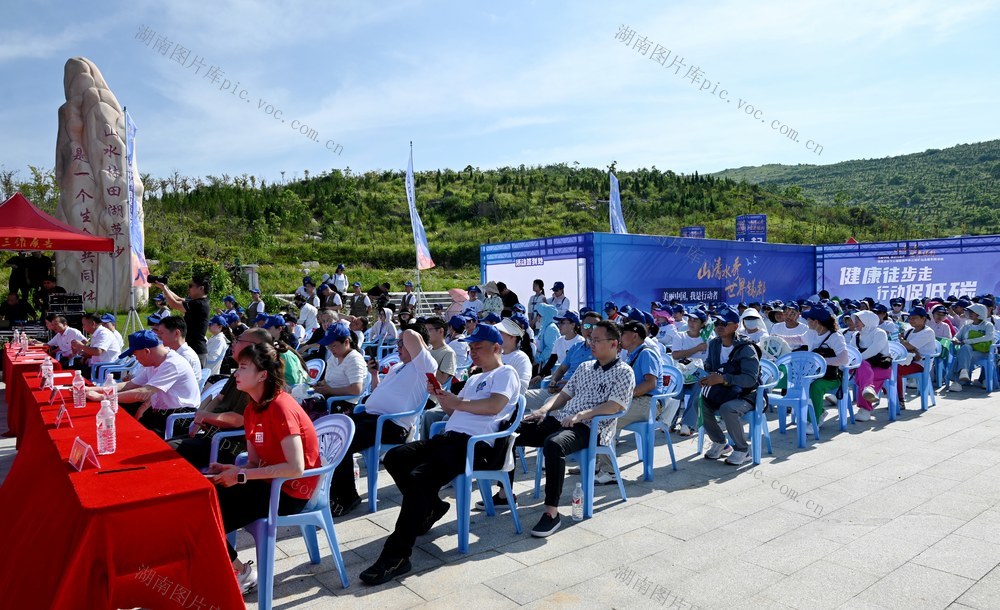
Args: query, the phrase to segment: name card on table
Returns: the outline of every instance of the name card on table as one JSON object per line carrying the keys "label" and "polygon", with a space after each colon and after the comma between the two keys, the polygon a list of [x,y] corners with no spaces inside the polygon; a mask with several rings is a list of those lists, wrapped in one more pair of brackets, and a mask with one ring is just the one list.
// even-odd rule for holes
{"label": "name card on table", "polygon": [[76,437],[72,446],[68,460],[70,465],[78,472],[82,471],[88,462],[96,468],[100,469],[100,465],[93,449],[89,444],[83,441],[80,437]]}
{"label": "name card on table", "polygon": [[62,395],[61,390],[67,388],[65,386],[54,385],[51,390],[50,398],[48,403],[50,406],[54,404],[54,401],[57,396],[61,399],[61,404],[65,407],[66,403],[65,399]]}
{"label": "name card on table", "polygon": [[63,404],[60,409],[57,415],[55,422],[55,426],[58,430],[64,420],[69,424],[69,427],[74,427],[73,423],[68,410],[65,404]]}

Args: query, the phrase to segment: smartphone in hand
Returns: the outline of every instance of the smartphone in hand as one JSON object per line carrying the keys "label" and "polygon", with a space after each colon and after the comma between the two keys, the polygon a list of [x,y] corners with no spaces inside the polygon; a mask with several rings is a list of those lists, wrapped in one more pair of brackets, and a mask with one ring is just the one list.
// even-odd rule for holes
{"label": "smartphone in hand", "polygon": [[433,389],[434,394],[442,393],[444,390],[440,383],[437,379],[435,373],[426,373],[427,378]]}

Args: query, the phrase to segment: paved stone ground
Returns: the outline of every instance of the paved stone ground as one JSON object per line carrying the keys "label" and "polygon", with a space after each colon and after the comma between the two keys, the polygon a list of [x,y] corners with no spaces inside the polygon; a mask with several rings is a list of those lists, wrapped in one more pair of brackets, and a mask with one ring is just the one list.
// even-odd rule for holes
{"label": "paved stone ground", "polygon": [[[655,480],[644,483],[631,439],[619,447],[629,501],[621,502],[615,486],[599,487],[594,518],[573,524],[564,509],[564,528],[548,539],[533,539],[527,532],[538,520],[542,502],[532,498],[527,477],[518,475],[519,513],[526,533],[515,535],[507,512],[491,517],[473,514],[470,555],[457,552],[456,521],[451,490],[444,493],[453,508],[413,552],[414,571],[377,589],[361,586],[356,576],[375,559],[398,514],[400,497],[388,476],[380,477],[380,511],[369,516],[363,508],[336,523],[351,585],[343,590],[323,541],[323,563],[311,566],[297,531],[283,532],[278,548],[275,608],[370,607],[374,608],[531,607],[643,608],[647,607],[858,608],[1000,608],[1000,420],[1000,394],[987,397],[981,389],[946,396],[927,412],[905,410],[898,421],[889,424],[885,407],[876,411],[876,420],[838,432],[836,419],[826,422],[822,441],[797,450],[793,434],[779,435],[772,419],[774,451],[760,466],[736,468],[697,458],[695,440],[674,438],[679,470],[671,471],[662,436],[657,447]],[[0,441],[0,478],[6,475],[15,454],[12,440]],[[250,538],[241,533],[240,552],[245,560],[254,556]],[[248,608],[257,608],[255,592],[247,597]],[[578,478],[569,477],[568,491]]]}

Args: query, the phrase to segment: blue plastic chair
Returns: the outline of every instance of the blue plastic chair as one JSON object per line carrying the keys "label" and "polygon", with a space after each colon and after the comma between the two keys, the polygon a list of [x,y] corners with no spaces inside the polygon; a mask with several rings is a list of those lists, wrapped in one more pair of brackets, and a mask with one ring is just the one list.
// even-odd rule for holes
{"label": "blue plastic chair", "polygon": [[108,372],[111,372],[113,375],[117,373],[120,377],[122,372],[130,370],[137,362],[133,355],[123,359],[122,358],[110,363],[102,363],[93,368],[91,377],[91,381],[96,384],[102,383]]}
{"label": "blue plastic chair", "polygon": [[372,378],[370,372],[366,371],[366,374],[361,393],[356,395],[349,395],[331,396],[326,398],[327,408],[327,413],[330,413],[334,402],[352,400],[362,401],[370,392]]}
{"label": "blue plastic chair", "polygon": [[[627,496],[618,465],[614,446],[604,446],[599,444],[599,430],[601,422],[619,419],[626,413],[628,408],[614,415],[602,415],[593,417],[590,422],[590,433],[588,447],[567,456],[567,461],[576,461],[580,463],[582,484],[584,495],[584,518],[591,518],[593,513],[596,460],[597,455],[602,454],[608,456],[611,461],[622,501],[627,501]],[[536,465],[534,498],[540,498],[542,473],[544,468],[544,453],[541,449],[536,452]]]}
{"label": "blue plastic chair", "polygon": [[989,352],[986,357],[973,362],[970,376],[976,368],[983,368],[983,383],[987,396],[993,389],[997,389],[998,385],[997,363],[998,347],[998,342],[996,338],[994,342],[990,347]]}
{"label": "blue plastic chair", "polygon": [[889,341],[889,348],[892,361],[890,377],[885,380],[882,387],[886,394],[888,401],[889,420],[894,421],[897,419],[899,410],[899,398],[897,390],[898,366],[907,360],[908,352],[901,344],[896,341]]}
{"label": "blue plastic chair", "polygon": [[[329,489],[333,471],[345,456],[355,433],[354,422],[345,415],[335,414],[322,417],[314,422],[323,463],[322,467],[306,470],[300,477],[272,479],[268,517],[256,520],[244,528],[255,540],[258,566],[258,602],[260,610],[268,610],[272,608],[275,549],[278,526],[299,526],[305,541],[311,563],[315,565],[321,562],[317,533],[317,527],[325,531],[343,588],[347,588],[349,584],[332,517],[329,501]],[[302,512],[294,515],[278,516],[278,507],[281,486],[285,481],[320,476],[315,492]]]}
{"label": "blue plastic chair", "polygon": [[[748,441],[750,445],[753,465],[759,465],[762,458],[762,450],[765,446],[769,455],[773,454],[771,439],[766,417],[767,395],[779,381],[780,373],[776,365],[771,361],[761,360],[760,372],[761,380],[755,394],[754,409],[743,415],[742,420],[749,425],[750,433]],[[698,433],[697,453],[701,455],[704,445],[705,428],[701,426]]]}
{"label": "blue plastic chair", "polygon": [[920,397],[922,411],[927,411],[929,402],[931,406],[936,406],[936,397],[934,392],[933,375],[932,371],[935,369],[935,365],[942,353],[942,348],[940,343],[935,340],[935,351],[932,356],[922,358],[923,371],[902,376],[904,385],[908,379],[916,378],[918,387],[918,393]]}
{"label": "blue plastic chair", "polygon": [[[404,417],[416,416],[410,430],[419,430],[424,407],[430,395],[424,391],[422,399],[417,402],[417,408],[397,413],[379,415],[376,422],[375,441],[373,445],[361,452],[366,465],[368,493],[368,509],[370,513],[376,512],[377,506],[378,474],[382,455],[389,450],[401,444],[385,444],[381,442],[384,424],[388,421],[396,421]],[[359,403],[353,413],[362,413],[366,411],[364,403]]]}
{"label": "blue plastic chair", "polygon": [[663,368],[663,377],[669,376],[669,384],[663,388],[662,392],[651,397],[647,419],[631,423],[621,428],[618,432],[631,432],[635,434],[638,456],[643,464],[643,481],[652,481],[653,475],[655,440],[655,431],[664,430],[673,471],[677,470],[676,461],[668,426],[657,420],[657,406],[661,403],[666,407],[668,399],[678,399],[683,391],[683,375],[676,367],[668,366]]}
{"label": "blue plastic chair", "polygon": [[947,383],[949,375],[954,363],[955,351],[954,342],[949,342],[947,350],[943,347],[939,337],[938,341],[942,353],[936,358],[935,363],[936,388],[942,388]]}
{"label": "blue plastic chair", "polygon": [[840,367],[842,377],[841,382],[841,397],[837,402],[839,414],[839,427],[841,431],[846,431],[848,420],[852,424],[856,424],[854,406],[852,395],[856,392],[853,391],[854,385],[853,374],[860,366],[862,361],[860,353],[855,347],[849,345],[847,348],[849,359],[848,364]]}
{"label": "blue plastic chair", "polygon": [[326,366],[326,361],[321,358],[309,359],[306,363],[305,362],[309,378],[307,383],[311,386],[316,384],[317,382],[324,374]]}
{"label": "blue plastic chair", "polygon": [[776,362],[776,366],[785,366],[787,381],[786,396],[775,393],[768,394],[768,401],[777,407],[780,434],[786,434],[787,407],[793,407],[793,421],[797,423],[798,448],[806,447],[806,425],[812,424],[815,438],[819,441],[819,428],[809,394],[812,381],[822,376],[826,369],[826,362],[823,357],[814,352],[793,352],[780,357]]}
{"label": "blue plastic chair", "polygon": [[[525,396],[518,396],[515,419],[507,430],[481,435],[474,435],[468,440],[464,472],[453,479],[456,496],[456,507],[458,518],[458,533],[459,539],[458,548],[461,553],[468,553],[471,518],[471,508],[472,480],[476,479],[487,516],[495,516],[496,512],[492,499],[490,482],[496,481],[500,483],[507,498],[515,498],[509,479],[508,471],[514,467],[510,457],[500,470],[477,470],[473,469],[475,444],[480,441],[497,441],[511,436],[517,429],[524,415],[525,403]],[[510,508],[516,535],[522,532],[516,504]],[[447,422],[442,421],[433,423],[430,436],[435,436],[446,427]]]}
{"label": "blue plastic chair", "polygon": [[[193,419],[198,411],[187,411],[189,412],[173,413],[167,417],[165,425],[165,440],[172,438],[171,433],[176,422],[186,419]],[[216,382],[202,391],[201,398],[201,402],[218,395],[226,384],[227,380],[223,379]],[[223,432],[216,433],[229,436],[244,435],[243,429],[235,431]],[[210,462],[215,462],[217,457],[217,443],[213,438],[213,445],[216,449],[212,454],[210,458]]]}

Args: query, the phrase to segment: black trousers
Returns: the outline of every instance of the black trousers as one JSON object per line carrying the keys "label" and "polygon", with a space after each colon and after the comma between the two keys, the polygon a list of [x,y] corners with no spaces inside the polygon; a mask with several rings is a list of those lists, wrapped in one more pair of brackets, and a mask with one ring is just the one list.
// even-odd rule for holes
{"label": "black trousers", "polygon": [[[410,557],[417,536],[437,505],[441,502],[439,494],[441,488],[464,471],[466,450],[469,436],[455,432],[447,432],[428,439],[412,442],[392,449],[385,456],[383,463],[403,495],[401,510],[393,531],[386,540],[381,557],[395,559]],[[477,443],[474,456],[475,468],[482,468],[492,456],[493,448],[483,443]]]}
{"label": "black trousers", "polygon": [[[267,480],[255,480],[229,487],[216,486],[216,488],[225,530],[227,534],[246,526],[260,518],[268,517],[271,483]],[[279,501],[279,515],[299,514],[308,502],[308,499],[295,498],[282,492]],[[235,561],[238,552],[226,541],[230,559]]]}
{"label": "black trousers", "polygon": [[[169,440],[168,444],[176,450],[180,456],[200,470],[208,467],[210,461],[212,438],[216,432],[228,432],[233,430],[221,430],[211,426],[207,432],[199,434],[192,438],[187,435],[186,431]],[[217,459],[219,463],[228,464],[234,463],[237,456],[246,450],[246,438],[233,436],[223,439],[219,446]]]}
{"label": "black trousers", "polygon": [[[138,422],[148,429],[154,432],[163,439],[166,426],[166,421],[169,416],[175,413],[186,412],[192,412],[196,409],[186,408],[157,410],[150,407],[138,418]],[[177,424],[168,437],[172,437],[185,432],[189,428],[190,420],[184,420],[181,424]],[[141,403],[120,404],[119,407],[125,410],[134,417],[141,405]]]}
{"label": "black trousers", "polygon": [[[352,455],[371,447],[375,444],[375,437],[378,414],[362,413],[350,413],[346,415],[355,422],[355,433],[350,446],[344,457],[334,471],[331,480],[330,499],[343,505],[348,504],[359,497],[355,484]],[[386,421],[383,425],[381,442],[388,444],[404,444],[409,431],[391,421]],[[377,464],[365,464],[369,470],[379,468]]]}
{"label": "black trousers", "polygon": [[[541,420],[522,423],[518,430],[519,435],[514,446],[538,447],[542,449],[545,462],[545,506],[559,507],[564,485],[566,461],[566,456],[587,447],[589,442],[590,428],[588,424],[578,423],[571,428],[564,428],[559,420],[549,414]],[[515,468],[510,473],[511,483],[513,483]]]}

